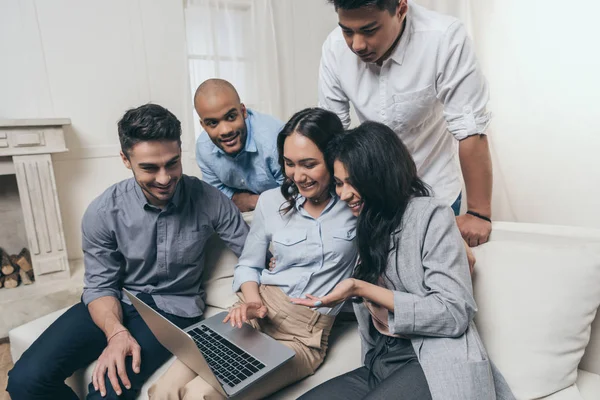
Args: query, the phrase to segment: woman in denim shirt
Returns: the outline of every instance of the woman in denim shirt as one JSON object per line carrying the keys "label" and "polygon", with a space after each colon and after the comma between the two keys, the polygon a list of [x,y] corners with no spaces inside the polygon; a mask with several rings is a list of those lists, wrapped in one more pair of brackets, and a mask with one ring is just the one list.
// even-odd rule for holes
{"label": "woman in denim shirt", "polygon": [[[356,218],[346,204],[336,196],[332,182],[332,165],[325,161],[324,150],[333,138],[344,133],[342,123],[334,113],[317,108],[309,108],[296,113],[283,128],[277,139],[279,162],[285,172],[283,187],[263,192],[258,201],[251,228],[234,273],[233,288],[241,299],[233,306],[224,322],[240,327],[244,323],[248,323],[294,350],[296,356],[256,385],[252,386],[242,397],[250,399],[260,399],[315,372],[325,357],[329,334],[335,317],[342,305],[312,309],[290,303],[290,297],[300,297],[307,293],[324,296],[340,282],[350,277],[359,253],[354,243]],[[222,396],[180,361],[176,361],[150,392],[152,398],[214,399]],[[276,266],[271,270],[265,268],[267,250],[271,244]]]}

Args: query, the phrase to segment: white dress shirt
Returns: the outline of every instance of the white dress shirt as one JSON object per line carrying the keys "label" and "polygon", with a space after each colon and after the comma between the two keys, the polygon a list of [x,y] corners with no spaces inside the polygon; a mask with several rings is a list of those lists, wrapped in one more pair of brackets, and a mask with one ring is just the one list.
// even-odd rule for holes
{"label": "white dress shirt", "polygon": [[461,22],[455,18],[434,12],[410,2],[404,30],[399,42],[393,52],[380,67],[374,63],[365,63],[349,49],[339,26],[330,34],[323,45],[319,77],[319,106],[334,112],[339,116],[346,128],[350,125],[350,103],[352,103],[360,121],[372,120],[386,124],[398,134],[414,158],[420,177],[433,188],[434,196],[445,204],[451,205],[460,193],[462,185],[457,141],[476,134],[484,134],[492,116],[486,109],[489,95],[487,85],[477,64],[473,47]]}
{"label": "white dress shirt", "polygon": [[[243,283],[251,281],[266,285],[277,286],[289,297],[302,298],[306,293],[320,297],[325,296],[341,281],[351,276],[358,257],[358,249],[355,242],[356,232],[356,219],[347,205],[334,194],[318,218],[314,218],[306,212],[303,206],[306,199],[299,195],[296,205],[285,215],[279,211],[286,202],[278,187],[262,193],[259,198],[248,236],[234,273],[233,291],[238,291]],[[265,268],[265,254],[272,241],[275,260],[275,268],[271,270]],[[323,314],[336,315],[342,305],[332,308],[323,307],[316,309]]]}

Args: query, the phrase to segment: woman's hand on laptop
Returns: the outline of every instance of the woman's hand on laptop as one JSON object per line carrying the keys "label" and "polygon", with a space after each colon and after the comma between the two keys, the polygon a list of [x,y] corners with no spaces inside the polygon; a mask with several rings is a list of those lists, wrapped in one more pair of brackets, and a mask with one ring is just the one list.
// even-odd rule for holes
{"label": "woman's hand on laptop", "polygon": [[126,372],[125,359],[128,356],[132,356],[132,368],[135,373],[139,373],[141,361],[141,348],[138,343],[124,326],[121,330],[117,330],[108,340],[107,346],[99,357],[92,376],[92,383],[95,389],[100,391],[102,397],[106,396],[106,388],[105,375],[108,371],[108,377],[111,384],[117,395],[121,395],[122,391],[119,382],[119,377],[123,384],[127,389],[131,389],[131,384]]}
{"label": "woman's hand on laptop", "polygon": [[264,318],[267,314],[267,309],[265,305],[260,302],[250,302],[248,303],[242,303],[233,307],[223,321],[223,323],[230,322],[232,326],[236,326],[241,329],[243,323],[247,323],[249,320],[257,318]]}

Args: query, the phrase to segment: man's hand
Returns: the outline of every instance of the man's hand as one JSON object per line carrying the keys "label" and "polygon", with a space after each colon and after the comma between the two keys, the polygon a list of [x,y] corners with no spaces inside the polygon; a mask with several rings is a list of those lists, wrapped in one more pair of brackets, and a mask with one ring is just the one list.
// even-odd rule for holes
{"label": "man's hand", "polygon": [[470,274],[473,274],[474,268],[476,261],[476,259],[471,249],[463,238],[463,242],[467,255],[468,262],[469,266]]}
{"label": "man's hand", "polygon": [[125,360],[126,356],[132,356],[132,368],[135,373],[140,373],[141,355],[141,348],[137,342],[124,327],[122,331],[118,331],[110,338],[107,346],[100,356],[93,372],[92,381],[95,390],[100,390],[101,396],[106,396],[105,375],[108,370],[109,380],[117,395],[121,395],[122,391],[118,381],[118,377],[127,389],[131,389],[131,383],[126,373]]}
{"label": "man's hand", "polygon": [[305,299],[294,298],[290,299],[292,303],[309,307],[332,307],[345,301],[349,298],[355,296],[356,284],[356,280],[352,278],[348,278],[338,283],[330,293],[323,297],[317,297],[307,293]]}
{"label": "man's hand", "polygon": [[489,222],[477,217],[467,214],[456,217],[458,227],[463,238],[470,247],[475,247],[488,241],[492,228],[492,224]]}
{"label": "man's hand", "polygon": [[245,323],[252,319],[259,318],[264,318],[267,314],[267,309],[262,302],[250,302],[248,303],[243,303],[238,306],[233,307],[223,321],[225,323],[230,322],[232,327],[236,326],[241,329],[243,323]]}
{"label": "man's hand", "polygon": [[237,207],[238,207],[241,212],[253,211],[255,209],[258,199],[259,195],[249,192],[245,191],[236,192],[232,197],[232,200]]}

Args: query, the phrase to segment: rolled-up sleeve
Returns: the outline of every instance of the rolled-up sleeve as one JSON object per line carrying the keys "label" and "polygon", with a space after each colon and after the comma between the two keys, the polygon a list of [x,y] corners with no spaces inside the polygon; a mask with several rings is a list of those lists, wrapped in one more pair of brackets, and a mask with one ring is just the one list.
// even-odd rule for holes
{"label": "rolled-up sleeve", "polygon": [[84,264],[85,268],[82,300],[86,306],[91,302],[100,297],[110,296],[120,299],[120,288],[119,284],[122,273],[122,267],[124,263],[123,257],[119,251],[115,238],[109,227],[109,220],[92,203],[85,213],[82,220],[82,248],[84,255]]}
{"label": "rolled-up sleeve", "polygon": [[242,284],[249,281],[253,281],[260,284],[261,271],[265,268],[266,256],[269,244],[270,238],[265,228],[264,206],[263,201],[264,197],[260,196],[254,213],[254,217],[244,247],[242,254],[239,259],[234,271],[233,292],[239,291]]}
{"label": "rolled-up sleeve", "polygon": [[459,230],[456,225],[454,215],[449,207],[436,206],[428,220],[424,221],[420,234],[422,238],[422,260],[424,271],[424,286],[428,289],[425,297],[394,290],[394,312],[388,313],[388,321],[391,333],[396,334],[442,337],[458,337],[465,332],[476,311],[476,306],[472,291],[472,287],[466,255]]}
{"label": "rolled-up sleeve", "polygon": [[489,98],[488,86],[478,65],[473,46],[462,23],[458,21],[449,27],[441,43],[437,61],[436,91],[437,97],[444,106],[444,114],[449,130],[458,141],[477,134],[485,134],[491,119],[491,113],[487,111],[487,105]]}
{"label": "rolled-up sleeve", "polygon": [[322,47],[322,54],[319,71],[318,90],[318,106],[325,109],[333,112],[338,115],[346,130],[350,125],[350,107],[349,100],[341,86],[339,79],[335,57],[332,44],[333,38],[330,36],[325,42]]}

